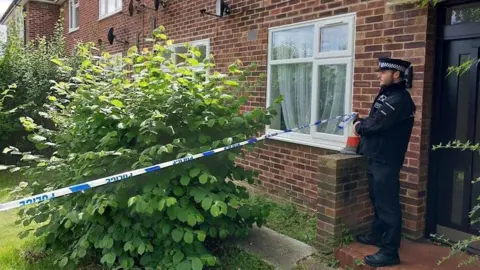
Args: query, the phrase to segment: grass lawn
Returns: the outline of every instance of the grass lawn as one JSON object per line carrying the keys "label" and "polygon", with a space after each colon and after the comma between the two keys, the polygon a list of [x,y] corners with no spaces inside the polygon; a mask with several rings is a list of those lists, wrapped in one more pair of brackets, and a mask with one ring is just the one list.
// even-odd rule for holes
{"label": "grass lawn", "polygon": [[[21,239],[16,235],[25,230],[24,225],[16,225],[15,222],[17,219],[17,211],[9,211],[5,212],[0,212],[0,269],[36,270],[52,268],[52,261],[47,258],[42,260],[37,260],[32,263],[28,263],[28,259],[33,257],[34,252],[39,243],[31,237]],[[9,193],[21,180],[21,174],[0,173],[0,202],[7,202],[10,198]],[[33,228],[34,224],[28,227]]]}
{"label": "grass lawn", "polygon": [[270,214],[265,225],[267,227],[280,233],[308,244],[313,245],[315,241],[316,233],[316,219],[315,215],[305,213],[298,211],[293,203],[287,203],[279,204],[272,201],[261,196],[252,196],[248,203],[259,205],[268,205],[270,208]]}

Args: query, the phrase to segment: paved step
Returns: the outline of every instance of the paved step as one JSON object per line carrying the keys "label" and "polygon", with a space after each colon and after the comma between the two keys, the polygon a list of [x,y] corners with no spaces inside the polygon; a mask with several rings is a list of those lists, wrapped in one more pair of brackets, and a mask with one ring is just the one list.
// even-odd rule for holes
{"label": "paved step", "polygon": [[374,270],[378,269],[387,270],[451,270],[455,269],[468,270],[480,270],[480,262],[478,261],[473,265],[458,267],[459,262],[468,258],[466,255],[459,255],[444,262],[440,265],[436,265],[438,261],[449,254],[450,250],[448,247],[440,246],[429,243],[425,243],[415,242],[407,240],[403,240],[400,250],[400,256],[401,264],[393,267],[383,267],[379,268],[366,265],[358,265],[355,263],[356,259],[363,262],[363,258],[367,255],[373,254],[378,251],[378,247],[363,245],[359,243],[354,243],[347,246],[336,251],[336,257],[340,262],[340,266],[346,269],[350,269],[359,270]]}
{"label": "paved step", "polygon": [[260,257],[275,267],[276,269],[287,270],[295,269],[297,262],[312,255],[316,250],[312,247],[302,242],[284,235],[265,227],[259,228],[254,226],[247,237],[234,240],[233,244],[244,250]]}

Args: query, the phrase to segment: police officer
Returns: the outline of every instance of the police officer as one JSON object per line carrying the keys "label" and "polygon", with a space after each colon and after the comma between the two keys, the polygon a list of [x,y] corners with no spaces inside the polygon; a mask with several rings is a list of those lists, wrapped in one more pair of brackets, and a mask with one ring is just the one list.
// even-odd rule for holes
{"label": "police officer", "polygon": [[381,248],[377,253],[365,257],[365,263],[371,266],[378,267],[400,264],[398,249],[400,248],[402,220],[399,193],[400,188],[399,175],[404,160],[412,130],[416,108],[406,87],[405,72],[411,66],[409,62],[398,59],[380,58],[378,73],[381,87],[367,118],[355,120],[354,129],[361,139],[357,152],[367,157],[368,161],[369,194],[375,213],[371,232],[357,236],[357,241],[363,244],[375,245]]}

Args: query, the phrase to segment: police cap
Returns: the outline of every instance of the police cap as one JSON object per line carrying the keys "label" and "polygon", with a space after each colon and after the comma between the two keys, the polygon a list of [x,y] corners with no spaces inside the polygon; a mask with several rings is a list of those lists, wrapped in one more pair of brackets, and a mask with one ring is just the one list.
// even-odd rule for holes
{"label": "police cap", "polygon": [[375,71],[389,70],[398,71],[404,74],[411,64],[410,62],[399,59],[387,58],[379,58],[379,68]]}

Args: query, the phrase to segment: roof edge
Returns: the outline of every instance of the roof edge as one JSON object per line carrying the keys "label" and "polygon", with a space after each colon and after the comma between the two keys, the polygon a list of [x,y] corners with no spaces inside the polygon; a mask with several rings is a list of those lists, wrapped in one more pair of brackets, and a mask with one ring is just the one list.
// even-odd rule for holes
{"label": "roof edge", "polygon": [[52,4],[59,5],[63,4],[66,1],[64,0],[18,0],[13,0],[12,2],[6,11],[0,19],[0,24],[4,24],[6,20],[11,14],[12,12],[15,8],[16,7],[24,5],[29,2],[39,2]]}
{"label": "roof edge", "polygon": [[0,24],[4,24],[6,19],[7,19],[15,8],[21,0],[13,0],[12,2],[0,19]]}

